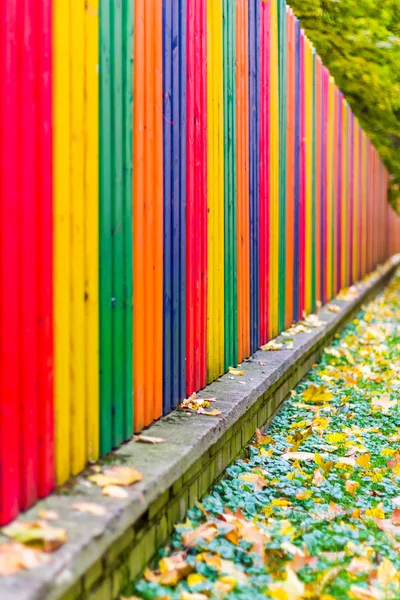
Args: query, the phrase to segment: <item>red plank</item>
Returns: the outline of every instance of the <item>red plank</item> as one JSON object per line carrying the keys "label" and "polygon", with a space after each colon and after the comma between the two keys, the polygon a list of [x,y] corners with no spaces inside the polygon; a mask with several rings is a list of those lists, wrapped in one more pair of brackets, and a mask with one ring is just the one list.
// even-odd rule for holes
{"label": "red plank", "polygon": [[18,258],[19,252],[19,234],[20,220],[17,165],[18,149],[18,80],[18,40],[17,15],[21,7],[18,0],[3,0],[0,6],[0,226],[1,230],[0,243],[0,296],[2,300],[0,304],[0,524],[4,524],[17,515],[19,504],[19,410],[21,373],[19,369],[20,363],[19,284]]}

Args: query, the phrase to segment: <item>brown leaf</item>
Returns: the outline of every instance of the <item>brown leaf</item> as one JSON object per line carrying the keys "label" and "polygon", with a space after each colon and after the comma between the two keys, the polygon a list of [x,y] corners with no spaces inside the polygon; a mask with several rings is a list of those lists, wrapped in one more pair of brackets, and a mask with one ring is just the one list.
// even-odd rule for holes
{"label": "brown leaf", "polygon": [[365,588],[360,586],[354,585],[350,589],[350,598],[357,600],[378,600],[383,597],[382,593],[380,590],[371,587]]}
{"label": "brown leaf", "polygon": [[325,480],[325,477],[324,477],[319,469],[315,469],[313,478],[312,483],[318,487],[320,487]]}
{"label": "brown leaf", "polygon": [[140,436],[134,436],[134,441],[136,442],[154,445],[161,444],[165,442],[166,442],[166,440],[162,438],[143,435],[138,435]]}
{"label": "brown leaf", "polygon": [[184,546],[191,547],[196,547],[198,540],[209,542],[217,535],[218,529],[217,525],[212,522],[207,522],[200,525],[196,528],[187,532],[182,535],[182,542]]}
{"label": "brown leaf", "polygon": [[200,414],[202,414],[206,416],[214,417],[218,416],[222,414],[222,411],[215,409],[211,410],[213,411],[205,411]]}
{"label": "brown leaf", "polygon": [[396,526],[400,526],[400,508],[396,508],[393,513],[391,519],[392,523]]}
{"label": "brown leaf", "polygon": [[108,485],[102,488],[102,495],[114,498],[123,499],[128,498],[129,495],[127,491],[121,487],[116,485]]}
{"label": "brown leaf", "polygon": [[67,538],[66,529],[53,527],[44,521],[29,522],[21,521],[16,521],[2,530],[5,535],[17,542],[47,552],[52,552],[64,544]]}
{"label": "brown leaf", "polygon": [[362,557],[353,557],[348,567],[347,568],[348,571],[353,574],[357,574],[366,572],[370,571],[372,567],[372,563],[366,558]]}
{"label": "brown leaf", "polygon": [[154,571],[146,569],[144,576],[147,581],[166,586],[174,586],[182,579],[187,577],[194,569],[185,560],[185,554],[181,552],[164,558],[159,561],[159,568]]}
{"label": "brown leaf", "polygon": [[0,576],[10,576],[15,574],[22,569],[29,570],[41,565],[45,563],[49,560],[48,556],[36,550],[27,547],[21,544],[13,542],[6,542],[1,544],[0,545]]}
{"label": "brown leaf", "polygon": [[254,485],[254,491],[257,491],[262,489],[266,487],[268,487],[268,482],[262,477],[259,474],[255,473],[246,473],[244,474],[239,476],[239,479],[245,482],[245,483]]}
{"label": "brown leaf", "polygon": [[107,511],[106,510],[103,506],[95,503],[85,502],[81,502],[83,503],[78,503],[73,505],[73,508],[79,512],[88,513],[97,516],[101,516],[105,515]]}

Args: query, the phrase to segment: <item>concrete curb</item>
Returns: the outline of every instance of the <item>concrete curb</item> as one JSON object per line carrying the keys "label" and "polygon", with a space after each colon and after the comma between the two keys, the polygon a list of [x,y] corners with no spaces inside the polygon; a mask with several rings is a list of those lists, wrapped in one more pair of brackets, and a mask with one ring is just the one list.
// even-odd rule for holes
{"label": "concrete curb", "polygon": [[[286,396],[308,371],[323,349],[368,299],[374,296],[389,282],[400,260],[396,257],[366,282],[357,285],[358,297],[350,302],[335,299],[330,303],[339,306],[340,312],[332,313],[325,306],[317,313],[327,326],[294,336],[294,349],[275,352],[259,351],[243,363],[244,377],[225,375],[201,392],[200,397],[217,397],[215,407],[223,412],[219,417],[191,416],[176,412],[164,417],[150,427],[145,434],[166,439],[165,443],[153,446],[129,442],[101,461],[136,466],[144,475],[144,480],[127,490],[130,497],[123,500],[103,497],[99,488],[87,481],[88,471],[21,516],[25,520],[34,521],[42,510],[55,510],[60,518],[53,524],[67,528],[68,542],[55,553],[47,565],[31,571],[21,571],[17,576],[0,578],[0,600],[74,600],[78,599],[103,600],[118,598],[128,580],[136,576],[155,552],[168,538],[176,521],[183,518],[188,508],[221,477],[226,467],[240,454],[251,439],[256,428],[268,422]],[[75,511],[72,505],[84,501],[104,505],[106,512],[105,516],[95,516]]]}

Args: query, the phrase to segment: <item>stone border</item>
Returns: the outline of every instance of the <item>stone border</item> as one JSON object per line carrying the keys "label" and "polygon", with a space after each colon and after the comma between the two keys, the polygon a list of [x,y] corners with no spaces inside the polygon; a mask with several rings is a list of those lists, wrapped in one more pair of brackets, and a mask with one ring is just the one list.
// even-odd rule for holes
{"label": "stone border", "polygon": [[[223,474],[227,466],[240,456],[252,438],[256,428],[264,425],[272,418],[282,402],[318,359],[323,349],[359,309],[361,305],[375,295],[387,284],[400,261],[400,257],[394,257],[386,267],[366,282],[357,285],[358,298],[350,302],[335,299],[331,303],[340,307],[340,313],[332,313],[324,307],[317,313],[327,326],[294,337],[294,349],[275,352],[258,351],[247,361],[243,362],[244,376],[238,377],[226,374],[203,390],[201,396],[218,398],[214,406],[223,411],[218,418],[174,412],[162,418],[148,429],[147,434],[166,439],[165,443],[153,446],[129,442],[99,462],[136,466],[144,475],[144,480],[128,489],[129,497],[123,500],[103,497],[99,488],[86,480],[86,472],[22,515],[23,520],[36,520],[41,510],[55,510],[60,518],[53,524],[65,527],[68,532],[68,542],[52,555],[49,564],[31,571],[21,571],[17,576],[0,578],[0,600],[115,600],[124,590],[128,582],[140,573],[159,547],[167,541],[175,523],[183,519],[187,511]],[[106,514],[100,517],[74,511],[73,504],[85,501],[105,506]]]}

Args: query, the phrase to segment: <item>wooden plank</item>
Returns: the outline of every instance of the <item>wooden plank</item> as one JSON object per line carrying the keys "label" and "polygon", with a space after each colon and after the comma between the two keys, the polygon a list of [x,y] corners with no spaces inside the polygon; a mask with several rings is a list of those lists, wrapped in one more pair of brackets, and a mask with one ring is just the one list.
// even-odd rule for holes
{"label": "wooden plank", "polygon": [[207,133],[206,56],[206,0],[188,0],[187,13],[187,139],[186,241],[186,372],[187,380],[186,391],[187,397],[206,385],[207,299]]}
{"label": "wooden plank", "polygon": [[18,174],[18,131],[20,126],[18,111],[18,79],[19,75],[18,60],[18,10],[21,4],[13,0],[8,0],[0,7],[0,221],[2,232],[0,239],[0,292],[2,298],[7,298],[7,302],[0,302],[0,396],[2,404],[0,414],[0,524],[5,524],[17,515],[19,507],[20,483],[20,436],[19,429],[21,381],[20,358],[19,276],[18,251],[20,236]]}
{"label": "wooden plank", "polygon": [[71,88],[70,65],[70,0],[53,0],[52,10],[53,26],[53,183],[54,262],[53,267],[54,290],[54,384],[55,424],[55,462],[57,483],[62,484],[69,478],[71,471],[71,389],[70,334],[71,312],[70,301],[71,267],[70,240],[71,236],[70,217],[70,192],[71,188],[70,151],[70,98]]}
{"label": "wooden plank", "polygon": [[230,365],[236,365],[238,360],[237,287],[237,257],[236,238],[237,234],[236,211],[237,194],[236,183],[236,33],[236,0],[223,0],[223,47],[224,125],[224,264],[224,370],[228,369]]}
{"label": "wooden plank", "polygon": [[208,303],[207,312],[208,316],[207,331],[207,378],[209,382],[218,377],[224,370],[224,195],[223,112],[223,49],[222,26],[222,0],[208,0],[207,5],[207,83],[208,151],[207,190],[208,212]]}

